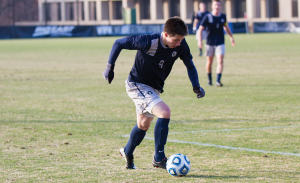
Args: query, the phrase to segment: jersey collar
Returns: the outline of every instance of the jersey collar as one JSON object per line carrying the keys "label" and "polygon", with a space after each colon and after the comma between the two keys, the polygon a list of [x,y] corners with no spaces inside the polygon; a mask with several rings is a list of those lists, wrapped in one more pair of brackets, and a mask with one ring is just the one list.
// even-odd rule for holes
{"label": "jersey collar", "polygon": [[221,12],[220,11],[219,15],[215,16],[215,14],[214,16],[212,11],[211,14],[215,17],[220,17],[221,16]]}
{"label": "jersey collar", "polygon": [[166,46],[163,44],[163,33],[161,33],[160,38],[160,42],[163,48],[168,49],[166,48],[171,48]]}

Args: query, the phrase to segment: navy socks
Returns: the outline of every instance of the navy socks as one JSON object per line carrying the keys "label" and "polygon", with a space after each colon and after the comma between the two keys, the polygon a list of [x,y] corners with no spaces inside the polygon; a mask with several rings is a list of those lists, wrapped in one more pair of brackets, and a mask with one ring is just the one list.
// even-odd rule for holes
{"label": "navy socks", "polygon": [[125,153],[128,157],[133,157],[133,153],[136,147],[137,146],[141,143],[146,134],[146,131],[144,131],[140,129],[139,129],[137,125],[135,125],[130,134],[130,137],[127,143],[127,144],[124,149]]}
{"label": "navy socks", "polygon": [[211,85],[212,81],[212,77],[211,73],[207,73],[208,79],[208,81]]}
{"label": "navy socks", "polygon": [[155,159],[158,163],[159,162],[165,158],[164,147],[166,143],[169,129],[168,126],[170,119],[160,118],[158,118],[158,119],[155,126],[154,130],[155,146]]}
{"label": "navy socks", "polygon": [[215,81],[220,82],[222,74],[223,73],[219,73],[218,75],[217,73],[217,80]]}
{"label": "navy socks", "polygon": [[[165,158],[164,147],[166,143],[169,129],[168,127],[170,119],[160,118],[159,117],[154,128],[155,146],[155,159],[158,163],[159,162]],[[137,146],[141,143],[146,134],[146,131],[140,130],[136,124],[130,133],[130,137],[124,149],[125,153],[128,157],[133,157],[133,153],[136,147]]]}

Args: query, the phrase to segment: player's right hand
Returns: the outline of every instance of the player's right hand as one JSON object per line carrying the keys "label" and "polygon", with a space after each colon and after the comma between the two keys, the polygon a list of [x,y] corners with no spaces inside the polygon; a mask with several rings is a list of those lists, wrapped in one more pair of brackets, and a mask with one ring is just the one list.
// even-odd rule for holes
{"label": "player's right hand", "polygon": [[199,40],[198,43],[198,47],[202,49],[202,41]]}
{"label": "player's right hand", "polygon": [[104,78],[105,79],[107,80],[110,85],[114,77],[114,65],[110,65],[112,64],[107,63],[107,65],[105,69],[102,74]]}
{"label": "player's right hand", "polygon": [[203,88],[198,86],[197,86],[193,88],[193,90],[197,95],[198,100],[199,98],[203,98],[205,96],[205,92]]}
{"label": "player's right hand", "polygon": [[231,42],[231,45],[234,46],[235,46],[235,42],[233,38],[230,38]]}

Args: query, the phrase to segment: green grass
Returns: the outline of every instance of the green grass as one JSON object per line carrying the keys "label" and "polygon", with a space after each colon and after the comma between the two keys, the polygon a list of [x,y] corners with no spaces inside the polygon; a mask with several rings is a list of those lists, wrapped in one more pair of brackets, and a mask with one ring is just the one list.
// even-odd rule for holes
{"label": "green grass", "polygon": [[[188,176],[178,178],[169,176],[165,171],[153,168],[151,162],[154,150],[154,144],[152,140],[145,139],[135,151],[135,163],[138,169],[130,172],[124,168],[124,160],[120,158],[118,152],[120,148],[125,145],[128,139],[119,136],[129,134],[136,121],[135,106],[125,91],[124,83],[134,62],[135,51],[122,50],[115,68],[115,78],[111,85],[104,80],[101,73],[105,67],[111,47],[116,37],[94,38],[7,40],[0,40],[0,182],[298,182],[300,178],[300,157],[296,156],[228,149],[198,145],[170,142],[175,140],[278,152],[300,154],[299,140],[300,136],[299,88],[300,68],[299,60],[300,52],[299,35],[289,34],[253,34],[247,35],[235,34],[236,46],[226,45],[225,67],[222,79],[224,88],[206,87],[205,57],[198,57],[197,45],[193,35],[187,37],[199,75],[200,82],[206,92],[205,98],[198,100],[194,94],[184,66],[180,59],[176,62],[164,88],[165,92],[160,97],[170,106],[172,113],[166,153],[167,157],[178,152],[188,156],[192,164],[192,169]],[[152,138],[155,119],[146,136]],[[215,79],[216,62],[213,68],[213,78]],[[261,127],[281,127],[267,129]],[[228,36],[225,43],[229,43]],[[237,129],[225,131],[223,129]],[[193,133],[189,131],[202,131]]]}

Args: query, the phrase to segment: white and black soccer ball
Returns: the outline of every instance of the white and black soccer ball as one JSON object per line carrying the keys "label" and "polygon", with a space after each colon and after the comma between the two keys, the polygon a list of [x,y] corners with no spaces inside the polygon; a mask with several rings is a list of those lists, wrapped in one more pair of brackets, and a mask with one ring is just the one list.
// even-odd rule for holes
{"label": "white and black soccer ball", "polygon": [[190,160],[183,154],[174,154],[168,158],[166,167],[169,174],[173,176],[184,176],[188,174],[190,170],[191,166]]}

